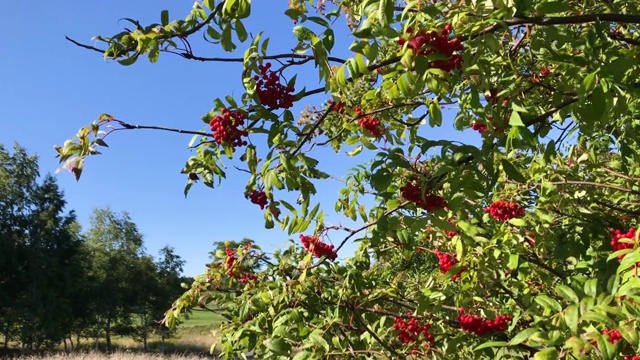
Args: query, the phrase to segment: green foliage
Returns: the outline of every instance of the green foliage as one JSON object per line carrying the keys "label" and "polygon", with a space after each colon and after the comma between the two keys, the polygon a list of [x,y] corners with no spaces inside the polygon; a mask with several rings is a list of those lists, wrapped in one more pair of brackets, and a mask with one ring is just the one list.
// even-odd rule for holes
{"label": "green foliage", "polygon": [[[613,359],[638,353],[639,231],[612,239],[609,229],[625,232],[638,226],[640,161],[638,30],[640,12],[637,3],[622,0],[570,2],[556,1],[414,1],[403,3],[387,0],[290,1],[284,15],[294,20],[292,54],[270,54],[268,34],[261,32],[249,40],[241,21],[252,15],[250,0],[196,2],[187,19],[150,25],[146,27],[131,19],[136,29],[98,40],[105,44],[104,56],[129,65],[145,54],[154,63],[160,53],[176,52],[176,42],[203,31],[206,40],[228,52],[249,41],[242,59],[204,58],[184,49],[180,56],[203,61],[237,61],[246,92],[237,98],[218,99],[202,119],[206,123],[230,109],[247,115],[244,127],[252,144],[246,147],[212,141],[210,131],[168,130],[193,134],[198,153],[188,160],[183,172],[189,176],[186,192],[198,179],[211,188],[226,178],[226,161],[240,167],[246,161],[247,191],[262,191],[268,200],[264,215],[266,228],[278,226],[289,234],[315,235],[303,245],[293,241],[276,253],[247,282],[247,266],[263,258],[260,250],[241,247],[217,253],[206,273],[198,277],[167,313],[166,322],[172,327],[189,308],[211,306],[228,321],[220,327],[221,345],[227,358],[251,352],[259,358],[306,359],[334,358],[551,359]],[[332,102],[306,107],[298,120],[290,110],[265,107],[266,99],[253,76],[262,76],[261,64],[279,59],[292,61],[275,70],[296,76],[295,67],[313,62],[322,86],[312,89],[293,81],[285,86],[298,87],[294,100],[303,105],[311,95],[325,94]],[[322,145],[364,160],[347,175],[343,189],[335,197],[335,211],[361,224],[354,228],[325,224],[326,194],[317,194],[316,182],[332,177],[312,153]],[[106,114],[57,149],[61,162],[79,177],[86,157],[105,145],[100,127],[108,124],[122,129],[155,128],[131,125]],[[353,39],[347,59],[338,58],[334,40],[339,16],[345,19]],[[480,141],[461,142],[435,138],[430,128],[447,126],[469,134],[481,131]],[[395,324],[410,318],[429,325],[433,338],[405,336]],[[471,318],[496,319],[499,314],[512,316],[503,328],[491,322],[489,333],[463,321],[460,308]],[[356,241],[359,249],[342,263],[329,261],[348,241]],[[322,246],[328,235],[339,240],[334,249]],[[298,203],[289,203],[287,192],[295,193]],[[446,107],[455,111],[452,121],[443,111]]]}

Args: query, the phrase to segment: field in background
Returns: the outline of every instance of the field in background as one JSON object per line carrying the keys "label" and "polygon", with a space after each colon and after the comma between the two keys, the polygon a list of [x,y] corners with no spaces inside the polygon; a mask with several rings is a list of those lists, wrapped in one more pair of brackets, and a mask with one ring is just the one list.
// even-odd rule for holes
{"label": "field in background", "polygon": [[[205,357],[211,357],[210,350],[216,339],[212,333],[225,318],[205,310],[195,309],[183,319],[183,323],[179,325],[172,337],[165,339],[165,355],[171,354],[171,358],[194,359]],[[82,339],[77,353],[73,353],[68,356],[64,355],[64,348],[61,344],[58,349],[59,353],[40,357],[20,357],[20,359],[67,359],[78,360],[82,359],[91,360],[105,359],[126,360],[150,360],[163,358],[160,354],[162,346],[160,335],[152,334],[148,340],[148,352],[143,352],[143,342],[138,342],[129,337],[117,336],[112,336],[112,348],[116,352],[108,357],[104,354],[93,352],[95,345],[95,341],[91,339]],[[102,351],[106,350],[106,343],[103,337],[98,348]]]}
{"label": "field in background", "polygon": [[208,327],[212,329],[225,320],[223,317],[216,314],[210,311],[203,310],[199,309],[194,309],[188,318],[184,317],[184,323],[179,326],[184,328],[193,327],[198,327],[203,326]]}
{"label": "field in background", "polygon": [[[19,359],[30,360],[41,360],[45,359],[60,360],[101,360],[105,359],[116,360],[154,360],[167,359],[163,356],[158,354],[128,352],[116,352],[109,355],[101,353],[75,353],[70,355],[56,354],[41,356],[32,356],[22,357]],[[172,354],[171,359],[178,359],[189,360],[202,359],[202,357],[200,356],[189,354]]]}

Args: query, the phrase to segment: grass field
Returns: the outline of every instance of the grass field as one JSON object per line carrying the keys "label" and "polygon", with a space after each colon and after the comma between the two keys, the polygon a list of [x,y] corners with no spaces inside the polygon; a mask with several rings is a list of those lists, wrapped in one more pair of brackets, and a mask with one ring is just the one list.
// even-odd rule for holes
{"label": "grass field", "polygon": [[204,326],[214,328],[220,323],[226,320],[222,317],[210,311],[198,309],[194,309],[188,316],[183,319],[184,323],[179,326],[184,328],[193,327],[197,327]]}
{"label": "grass field", "polygon": [[[70,355],[60,354],[55,354],[40,356],[32,356],[22,357],[18,359],[31,360],[41,360],[45,359],[60,360],[101,360],[105,359],[116,360],[154,360],[167,359],[167,357],[158,354],[140,353],[121,351],[123,352],[116,352],[108,355],[103,353],[96,353],[92,352],[86,353],[75,353]],[[201,359],[204,357],[191,354],[171,354],[170,358],[175,359],[192,360]]]}

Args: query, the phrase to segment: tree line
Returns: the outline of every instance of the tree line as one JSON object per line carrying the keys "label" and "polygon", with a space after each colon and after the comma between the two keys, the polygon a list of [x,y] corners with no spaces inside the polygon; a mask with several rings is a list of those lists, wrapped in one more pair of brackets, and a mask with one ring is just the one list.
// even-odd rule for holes
{"label": "tree line", "polygon": [[106,350],[112,349],[112,335],[128,336],[142,342],[145,350],[150,335],[157,332],[163,339],[171,334],[160,322],[164,313],[183,291],[181,283],[191,281],[182,275],[185,262],[170,246],[163,247],[156,258],[146,253],[142,235],[128,213],[117,213],[108,208],[96,208],[91,217],[89,230],[83,231],[77,221],[75,212],[66,210],[66,200],[54,177],[48,174],[41,178],[36,155],[30,155],[22,146],[15,144],[12,153],[0,144],[0,332],[3,336],[3,352],[16,347],[26,351],[50,350],[62,344],[67,352],[77,348],[82,339],[93,339],[97,350],[101,340],[106,342]]}

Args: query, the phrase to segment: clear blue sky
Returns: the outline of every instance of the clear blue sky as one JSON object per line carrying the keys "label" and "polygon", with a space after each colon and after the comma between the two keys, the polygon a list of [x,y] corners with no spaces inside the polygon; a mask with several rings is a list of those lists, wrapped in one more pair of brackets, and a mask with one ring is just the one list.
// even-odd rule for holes
{"label": "clear blue sky", "polygon": [[[130,68],[104,61],[100,54],[79,48],[64,40],[65,35],[87,44],[94,35],[111,35],[121,30],[125,23],[117,21],[124,16],[137,19],[144,23],[159,22],[160,11],[168,8],[172,19],[184,18],[193,3],[162,0],[38,1],[2,0],[0,4],[0,19],[4,29],[0,35],[0,142],[10,148],[15,141],[40,156],[41,173],[54,172],[58,167],[53,146],[61,144],[103,112],[133,124],[157,125],[194,130],[202,129],[201,116],[210,110],[213,99],[230,94],[241,95],[240,64],[201,63],[163,54],[157,64],[151,64],[144,58]],[[182,192],[186,179],[179,171],[190,154],[187,148],[190,136],[155,131],[135,130],[112,134],[102,155],[88,159],[82,178],[79,183],[66,171],[56,177],[65,193],[69,209],[76,210],[79,220],[86,230],[92,208],[109,206],[116,211],[128,211],[144,235],[148,253],[155,255],[162,246],[169,244],[187,261],[185,273],[192,276],[202,273],[213,242],[246,237],[254,239],[269,253],[284,243],[289,236],[277,228],[268,231],[263,228],[263,213],[242,196],[247,174],[229,169],[229,179],[214,191],[201,185],[195,185],[187,199]],[[291,20],[282,13],[288,8],[285,0],[254,0],[254,16],[245,25],[254,34],[263,29],[271,39],[271,53],[283,53],[295,46]],[[326,151],[319,151],[311,155],[321,160],[321,169],[339,177],[346,175],[346,169],[355,163],[352,159]],[[317,190],[324,209],[331,212],[341,183],[329,180]],[[197,46],[199,56],[241,56],[245,49],[241,44],[236,54],[227,54],[216,46]],[[337,34],[336,56],[349,56],[348,45],[352,40],[341,27]],[[300,73],[298,81],[314,89],[317,85],[317,76],[310,62]],[[450,121],[441,129],[427,129],[434,139],[453,137]],[[305,104],[320,104],[329,97],[320,95],[306,99],[293,110],[296,115]],[[349,224],[347,219],[330,213],[329,222]],[[342,250],[339,257],[344,258],[355,248],[353,244]]]}

